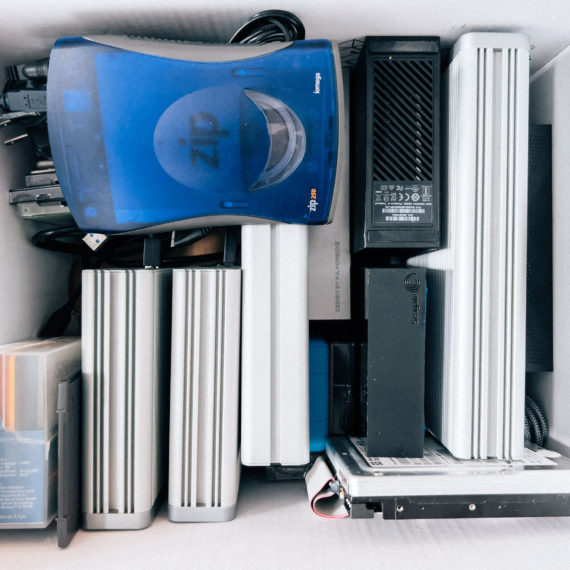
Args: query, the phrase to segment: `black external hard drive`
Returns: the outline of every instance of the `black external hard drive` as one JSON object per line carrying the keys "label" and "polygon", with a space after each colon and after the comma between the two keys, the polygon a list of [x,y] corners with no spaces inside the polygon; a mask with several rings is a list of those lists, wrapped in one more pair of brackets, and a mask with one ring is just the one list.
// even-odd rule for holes
{"label": "black external hard drive", "polygon": [[425,318],[425,310],[427,293],[425,269],[409,268],[383,268],[365,269],[365,327],[367,335],[367,347],[363,354],[361,381],[365,384],[361,392],[366,398],[361,407],[366,416],[366,454],[372,457],[422,457],[424,447]]}
{"label": "black external hard drive", "polygon": [[438,37],[367,37],[351,77],[351,185],[352,243],[353,254],[371,248],[396,249],[429,249],[439,247],[440,237],[440,43]]}

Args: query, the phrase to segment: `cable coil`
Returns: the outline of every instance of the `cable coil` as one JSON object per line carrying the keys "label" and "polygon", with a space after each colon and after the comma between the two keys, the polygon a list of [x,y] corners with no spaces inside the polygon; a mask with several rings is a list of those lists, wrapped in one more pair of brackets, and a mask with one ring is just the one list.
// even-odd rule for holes
{"label": "cable coil", "polygon": [[544,447],[548,438],[549,432],[549,426],[544,414],[538,405],[528,396],[525,397],[525,423],[524,430],[525,436],[525,441],[529,441],[541,447]]}
{"label": "cable coil", "polygon": [[253,16],[242,26],[237,30],[228,43],[253,44],[262,44],[276,41],[285,42],[296,40],[301,40],[305,38],[305,30],[304,26],[299,18],[290,12],[279,10],[267,10],[259,13]]}

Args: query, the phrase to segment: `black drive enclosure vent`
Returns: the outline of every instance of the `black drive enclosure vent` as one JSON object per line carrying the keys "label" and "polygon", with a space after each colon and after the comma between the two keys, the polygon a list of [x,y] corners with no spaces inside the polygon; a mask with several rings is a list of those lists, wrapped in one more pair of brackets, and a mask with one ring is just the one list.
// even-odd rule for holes
{"label": "black drive enclosure vent", "polygon": [[433,107],[433,64],[431,60],[386,57],[374,62],[373,73],[374,90],[377,94],[373,103],[373,142],[372,147],[373,169],[373,181],[391,180],[405,180],[432,181],[434,156],[433,147],[434,118]]}
{"label": "black drive enclosure vent", "polygon": [[401,38],[367,37],[351,78],[351,178],[353,253],[372,248],[420,250],[438,248],[440,237],[439,213],[440,175],[440,55],[439,38]]}

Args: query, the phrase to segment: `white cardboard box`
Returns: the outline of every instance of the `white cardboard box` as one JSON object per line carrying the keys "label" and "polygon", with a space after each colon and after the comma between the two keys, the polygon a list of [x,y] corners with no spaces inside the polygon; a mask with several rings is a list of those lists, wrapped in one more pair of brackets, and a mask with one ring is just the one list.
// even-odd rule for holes
{"label": "white cardboard box", "polygon": [[[308,509],[303,483],[268,483],[247,477],[241,491],[236,521],[220,525],[172,525],[163,513],[147,531],[79,533],[66,551],[58,551],[55,529],[25,533],[18,531],[0,534],[1,563],[8,568],[165,568],[186,567],[281,568],[384,567],[413,568],[490,568],[510,566],[521,568],[567,568],[570,557],[570,518],[538,519],[402,521],[364,520],[326,521],[316,518]],[[326,37],[342,41],[366,35],[440,35],[445,48],[467,31],[498,30],[527,32],[532,45],[531,117],[553,123],[554,244],[555,372],[531,377],[532,389],[549,414],[555,446],[570,452],[570,352],[567,347],[570,330],[570,266],[568,258],[570,195],[566,190],[570,174],[569,148],[570,108],[567,97],[570,90],[570,3],[561,0],[542,3],[531,0],[433,1],[405,0],[389,3],[361,0],[339,3],[320,0],[288,0],[277,7],[293,11],[303,20],[309,38]],[[254,0],[239,2],[199,0],[170,0],[166,3],[147,0],[23,0],[3,3],[0,24],[0,63],[13,63],[46,56],[53,41],[59,36],[109,32],[161,36],[175,39],[224,40],[251,14],[276,6]],[[12,342],[32,335],[51,312],[66,300],[66,259],[33,248],[26,239],[36,231],[18,221],[6,198],[0,202],[0,342]],[[17,185],[23,164],[30,161],[22,147],[0,147],[0,180],[6,194],[9,187]],[[12,133],[0,129],[0,141],[6,140]]]}

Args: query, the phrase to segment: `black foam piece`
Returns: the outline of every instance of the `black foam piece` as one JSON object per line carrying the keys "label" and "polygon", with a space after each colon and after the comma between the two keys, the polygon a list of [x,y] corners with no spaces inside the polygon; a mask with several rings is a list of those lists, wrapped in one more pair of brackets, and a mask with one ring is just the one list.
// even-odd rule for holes
{"label": "black foam piece", "polygon": [[526,370],[532,372],[553,370],[553,270],[552,247],[552,146],[550,125],[530,125],[529,132],[528,208],[527,268],[526,359]]}

